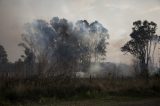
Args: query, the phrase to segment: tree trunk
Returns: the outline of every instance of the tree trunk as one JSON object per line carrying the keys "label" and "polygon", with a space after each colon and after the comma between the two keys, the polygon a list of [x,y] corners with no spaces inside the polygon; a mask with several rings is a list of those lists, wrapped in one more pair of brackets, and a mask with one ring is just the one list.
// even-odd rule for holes
{"label": "tree trunk", "polygon": [[140,67],[141,65],[141,75],[144,79],[148,80],[149,74],[148,70],[149,72],[148,68],[148,64],[145,63],[145,59],[142,59],[140,65],[141,63]]}

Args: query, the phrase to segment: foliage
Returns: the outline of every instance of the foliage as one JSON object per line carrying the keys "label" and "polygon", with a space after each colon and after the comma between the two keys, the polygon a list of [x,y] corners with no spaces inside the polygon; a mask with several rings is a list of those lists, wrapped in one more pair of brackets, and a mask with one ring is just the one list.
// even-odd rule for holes
{"label": "foliage", "polygon": [[132,33],[130,34],[131,40],[126,43],[121,49],[122,52],[128,52],[134,56],[138,59],[139,59],[139,61],[142,73],[148,76],[148,65],[151,60],[152,56],[153,57],[156,45],[160,38],[158,35],[156,35],[157,24],[153,22],[143,21],[145,22],[143,22],[139,20],[140,21],[137,21],[133,23],[134,27],[132,29]]}
{"label": "foliage", "polygon": [[0,46],[0,65],[5,64],[8,62],[7,55],[7,54],[3,46],[1,44]]}

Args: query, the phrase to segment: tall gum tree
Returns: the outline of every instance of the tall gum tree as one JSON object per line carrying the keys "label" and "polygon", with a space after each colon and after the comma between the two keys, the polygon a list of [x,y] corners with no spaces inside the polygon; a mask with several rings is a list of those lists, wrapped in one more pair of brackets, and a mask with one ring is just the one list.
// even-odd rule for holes
{"label": "tall gum tree", "polygon": [[133,22],[133,24],[132,33],[130,34],[131,40],[126,43],[122,48],[121,46],[121,51],[124,52],[128,53],[128,52],[139,60],[139,63],[141,71],[141,75],[147,78],[149,77],[149,63],[151,62],[151,58],[153,58],[156,46],[159,41],[160,37],[156,34],[157,26],[157,24],[151,21],[152,22],[138,20],[138,21]]}

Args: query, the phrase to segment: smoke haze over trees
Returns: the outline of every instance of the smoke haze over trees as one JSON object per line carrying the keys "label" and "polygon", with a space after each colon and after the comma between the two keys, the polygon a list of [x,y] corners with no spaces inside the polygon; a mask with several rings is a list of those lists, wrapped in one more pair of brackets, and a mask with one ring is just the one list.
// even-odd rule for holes
{"label": "smoke haze over trees", "polygon": [[63,106],[102,106],[129,106],[127,105],[136,106],[159,106],[160,96],[160,31],[159,27],[160,23],[160,0],[0,0],[0,75],[0,106]]}
{"label": "smoke haze over trees", "polygon": [[[24,51],[23,55],[16,62],[12,63],[8,62],[7,54],[3,46],[0,46],[0,93],[0,100],[5,101],[4,103],[0,101],[0,105],[5,103],[7,101],[17,101],[34,101],[34,99],[40,101],[44,98],[54,98],[54,100],[76,98],[94,98],[94,97],[110,95],[112,96],[116,94],[121,95],[133,95],[131,91],[139,95],[155,95],[159,97],[160,93],[159,89],[160,89],[159,81],[160,77],[160,68],[153,64],[153,68],[149,68],[149,65],[152,65],[155,55],[156,49],[159,44],[160,37],[156,33],[157,26],[155,22],[141,21],[137,21],[133,23],[134,27],[132,33],[130,34],[131,40],[126,43],[122,48],[118,48],[123,52],[132,54],[134,58],[133,62],[133,66],[121,63],[114,63],[105,61],[108,49],[107,48],[109,44],[108,40],[109,38],[108,30],[100,23],[96,21],[90,23],[86,20],[79,20],[74,23],[67,20],[63,18],[53,17],[49,22],[42,20],[36,20],[31,23],[25,24],[25,30],[22,36],[22,42],[17,45],[22,47]],[[149,73],[150,70],[153,73]]]}
{"label": "smoke haze over trees", "polygon": [[69,22],[68,20],[64,19],[59,19],[58,17],[54,17],[49,23],[44,20],[37,20],[32,23],[29,23],[25,25],[25,29],[26,29],[24,34],[22,34],[22,38],[24,42],[19,44],[19,45],[24,47],[25,49],[25,53],[27,56],[24,61],[28,61],[37,62],[38,64],[38,69],[41,73],[45,73],[52,72],[58,70],[55,74],[66,74],[71,75],[72,72],[79,71],[86,71],[89,69],[91,61],[94,62],[100,61],[101,59],[105,57],[106,53],[107,45],[108,44],[107,40],[109,37],[107,29],[103,27],[104,26],[97,21],[90,23],[89,23],[85,20],[80,20],[75,23]]}
{"label": "smoke haze over trees", "polygon": [[[18,44],[24,49],[24,53],[19,60],[15,62],[15,70],[22,70],[25,72],[18,72],[29,75],[48,76],[61,76],[74,77],[77,73],[80,74],[89,73],[95,75],[101,73],[102,76],[106,76],[104,75],[114,73],[118,76],[120,75],[124,76],[133,74],[133,68],[137,72],[134,74],[139,74],[138,70],[140,69],[140,74],[144,73],[148,76],[150,70],[157,70],[158,67],[153,65],[152,69],[149,69],[149,65],[152,65],[154,60],[154,56],[155,52],[157,52],[156,48],[158,44],[159,40],[159,36],[156,34],[157,24],[153,22],[143,21],[137,21],[133,23],[134,27],[133,26],[133,31],[130,35],[132,39],[125,44],[121,49],[124,52],[128,52],[138,59],[133,62],[133,65],[129,72],[128,67],[131,67],[126,65],[121,64],[112,64],[112,62],[106,62],[104,61],[106,57],[109,36],[108,31],[102,24],[96,21],[90,23],[86,20],[79,20],[74,23],[66,19],[62,19],[58,17],[53,17],[49,22],[40,19],[36,20],[31,23],[25,23],[25,30],[22,36],[22,40],[24,41]],[[8,61],[7,57],[7,53],[5,51],[3,47],[1,47],[1,56],[3,61]]]}

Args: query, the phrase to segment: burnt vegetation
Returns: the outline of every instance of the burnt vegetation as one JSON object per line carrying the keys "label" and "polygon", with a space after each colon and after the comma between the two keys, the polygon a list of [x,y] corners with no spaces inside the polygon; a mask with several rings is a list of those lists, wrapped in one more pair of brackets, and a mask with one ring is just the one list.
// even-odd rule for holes
{"label": "burnt vegetation", "polygon": [[[75,23],[70,22],[66,19],[62,19],[55,17],[49,21],[41,20],[37,20],[32,23],[25,24],[25,31],[22,35],[22,42],[17,46],[23,47],[24,53],[21,58],[13,63],[9,62],[7,58],[7,53],[1,44],[0,49],[0,105],[7,105],[6,101],[10,103],[17,102],[38,101],[46,97],[50,97],[58,99],[75,99],[103,97],[106,95],[120,95],[143,96],[160,96],[160,84],[159,86],[160,78],[160,69],[154,65],[154,58],[158,58],[158,56],[155,56],[155,52],[159,52],[157,50],[159,44],[160,38],[156,33],[157,28],[157,24],[153,22],[143,21],[137,21],[133,23],[132,33],[130,34],[131,40],[126,43],[121,49],[122,52],[129,53],[134,57],[133,65],[128,66],[128,65],[105,62],[107,51],[108,42],[109,36],[108,31],[102,24],[97,21],[89,23],[87,20],[80,20]],[[122,72],[125,70],[129,70],[132,74],[128,76],[123,75]],[[100,73],[90,73],[95,70]],[[152,64],[152,68],[150,67]],[[154,69],[154,73],[152,72]]]}

